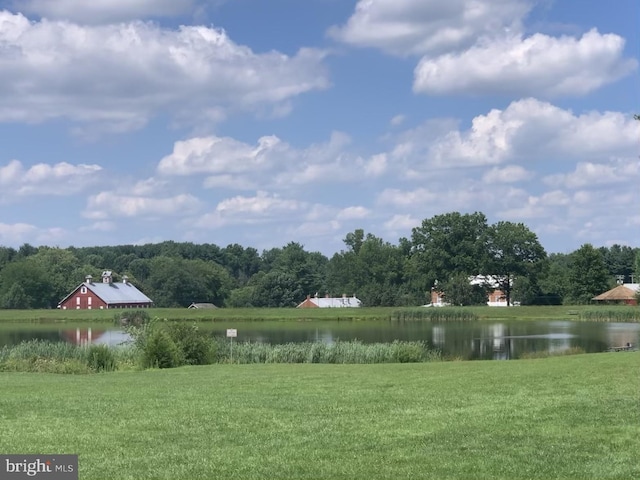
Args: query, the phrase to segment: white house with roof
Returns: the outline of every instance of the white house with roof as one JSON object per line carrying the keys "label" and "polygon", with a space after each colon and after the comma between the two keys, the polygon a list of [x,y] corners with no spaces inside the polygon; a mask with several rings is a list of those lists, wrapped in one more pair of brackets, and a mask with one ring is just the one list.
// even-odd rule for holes
{"label": "white house with roof", "polygon": [[361,307],[362,303],[355,295],[349,298],[346,294],[341,297],[331,297],[327,295],[324,297],[319,297],[317,293],[314,297],[308,295],[306,299],[297,306],[297,308],[356,308]]}

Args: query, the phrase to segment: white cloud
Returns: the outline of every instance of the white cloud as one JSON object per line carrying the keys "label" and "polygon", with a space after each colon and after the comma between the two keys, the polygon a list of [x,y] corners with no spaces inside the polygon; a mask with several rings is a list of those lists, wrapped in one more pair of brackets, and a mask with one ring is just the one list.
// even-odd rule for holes
{"label": "white cloud", "polygon": [[385,206],[406,207],[420,205],[430,204],[434,202],[438,199],[438,194],[431,190],[421,188],[411,191],[401,190],[399,189],[389,188],[382,191],[377,200],[378,203]]}
{"label": "white cloud", "polygon": [[483,175],[483,181],[488,184],[499,183],[515,183],[532,178],[535,174],[518,165],[510,165],[502,167],[494,167]]}
{"label": "white cloud", "polygon": [[97,165],[88,165],[84,164],[74,165],[64,162],[51,165],[43,163],[36,164],[26,169],[19,160],[13,160],[4,166],[0,166],[0,184],[2,191],[0,198],[7,198],[16,196],[39,195],[46,195],[67,196],[80,192],[97,181],[103,168]]}
{"label": "white cloud", "polygon": [[551,186],[564,186],[572,189],[588,187],[593,187],[597,185],[609,185],[619,183],[626,183],[633,179],[640,180],[640,161],[632,159],[613,159],[606,163],[600,163],[582,162],[578,164],[573,172],[566,174],[556,174],[545,177],[542,181]]}
{"label": "white cloud", "polygon": [[427,53],[447,51],[465,47],[474,43],[478,37],[510,29],[518,29],[521,20],[531,8],[531,2],[523,0],[449,0],[445,2],[438,0],[359,0],[354,12],[345,25],[340,27],[334,26],[328,31],[331,37],[354,46],[378,48],[388,53],[396,55],[419,55]]}
{"label": "white cloud", "polygon": [[498,39],[487,39],[461,53],[449,53],[435,58],[424,57],[415,69],[414,91],[418,93],[437,94],[453,94],[457,93],[514,95],[521,96],[532,95],[550,97],[565,95],[584,95],[629,73],[637,67],[637,61],[623,58],[625,40],[616,34],[601,34],[596,30],[591,30],[578,39],[571,37],[556,38],[541,34],[536,34],[526,38],[516,35]]}
{"label": "white cloud", "polygon": [[0,223],[0,244],[5,245],[19,245],[27,242],[38,229],[36,226],[24,223],[8,224]]}
{"label": "white cloud", "polygon": [[158,172],[164,176],[186,176],[210,174],[203,183],[206,188],[237,188],[245,190],[250,189],[275,187],[285,189],[298,188],[303,185],[320,183],[355,182],[362,180],[363,173],[368,176],[378,176],[385,172],[386,166],[385,155],[375,156],[368,160],[364,160],[346,151],[351,138],[342,132],[333,132],[328,141],[311,145],[303,149],[297,149],[275,136],[262,136],[254,146],[229,137],[198,137],[176,142],[172,153],[164,157],[158,164]]}
{"label": "white cloud", "polygon": [[13,2],[16,10],[29,14],[34,14],[51,19],[63,19],[87,23],[106,23],[134,19],[142,17],[165,17],[188,13],[194,8],[195,0],[53,0],[16,0]]}
{"label": "white cloud", "polygon": [[391,118],[390,122],[391,126],[398,126],[405,122],[406,118],[406,116],[402,114],[398,114]]}
{"label": "white cloud", "polygon": [[369,209],[362,206],[353,206],[351,207],[347,207],[339,211],[336,217],[339,220],[347,220],[362,219],[367,217],[372,213]]}
{"label": "white cloud", "polygon": [[411,143],[411,158],[427,158],[421,165],[411,165],[415,169],[423,168],[424,174],[428,173],[427,167],[452,168],[501,164],[508,161],[519,162],[535,162],[544,159],[567,160],[585,158],[600,158],[604,156],[632,156],[637,148],[637,143],[640,136],[640,124],[630,116],[617,112],[589,112],[578,115],[548,103],[530,98],[513,102],[504,110],[495,109],[485,115],[479,115],[473,119],[471,129],[464,131],[452,130],[436,139],[427,142],[418,135],[411,135],[411,139],[402,138],[402,144]]}
{"label": "white cloud", "polygon": [[120,217],[145,219],[187,215],[196,211],[200,206],[200,201],[191,194],[181,194],[170,197],[163,197],[159,198],[146,196],[133,196],[111,191],[106,191],[89,197],[83,216],[90,219],[103,220]]}
{"label": "white cloud", "polygon": [[271,194],[265,191],[258,191],[254,197],[241,196],[241,195],[226,199],[218,203],[214,211],[201,216],[192,222],[194,227],[208,229],[232,225],[250,225],[268,223],[290,222],[294,218],[299,217],[307,207],[306,203],[293,199],[285,199],[276,194]]}
{"label": "white cloud", "polygon": [[393,217],[384,223],[384,227],[391,232],[405,231],[409,231],[420,224],[422,221],[414,217],[409,214],[394,214]]}
{"label": "white cloud", "polygon": [[289,148],[285,145],[281,145],[280,139],[274,136],[261,137],[255,147],[228,137],[211,137],[197,137],[175,143],[173,153],[163,158],[158,165],[158,172],[164,175],[191,175],[204,173],[215,174],[223,174],[262,171],[271,167],[273,159],[269,157],[268,153]]}
{"label": "white cloud", "polygon": [[180,121],[194,123],[209,118],[212,111],[218,119],[229,111],[258,111],[287,103],[294,97],[303,93],[328,87],[327,73],[322,63],[324,52],[304,48],[292,57],[275,51],[257,54],[247,47],[234,43],[223,30],[198,26],[183,26],[174,31],[151,23],[135,22],[98,26],[83,26],[65,21],[31,21],[22,15],[0,10],[0,70],[2,74],[0,85],[0,122],[39,122],[62,117],[77,122],[98,124],[111,131],[123,131],[139,128],[160,112],[172,111]]}

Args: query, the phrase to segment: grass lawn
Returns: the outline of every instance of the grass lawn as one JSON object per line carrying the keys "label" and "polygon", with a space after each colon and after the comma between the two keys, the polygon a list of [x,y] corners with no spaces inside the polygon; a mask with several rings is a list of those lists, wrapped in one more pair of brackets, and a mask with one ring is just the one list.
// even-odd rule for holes
{"label": "grass lawn", "polygon": [[640,352],[570,356],[537,360],[375,365],[226,365],[88,375],[0,373],[0,453],[79,453],[81,479],[253,479],[310,478],[375,479],[460,478],[467,479],[640,478]]}
{"label": "grass lawn", "polygon": [[[186,320],[207,322],[250,321],[296,321],[319,320],[388,320],[397,312],[414,310],[421,307],[404,308],[396,307],[372,307],[368,308],[318,309],[274,308],[237,309],[227,308],[212,309],[156,308],[145,310],[153,317],[166,318],[172,320]],[[640,308],[626,305],[583,305],[581,306],[529,306],[505,308],[483,306],[477,307],[466,307],[456,310],[475,313],[481,319],[554,319],[577,320],[580,313],[591,311],[605,310],[609,312],[620,312],[624,314],[633,311],[637,312],[640,319]],[[0,324],[11,323],[90,323],[103,322],[112,323],[115,316],[127,311],[119,309],[99,310],[66,310],[51,309],[47,310],[0,310]]]}

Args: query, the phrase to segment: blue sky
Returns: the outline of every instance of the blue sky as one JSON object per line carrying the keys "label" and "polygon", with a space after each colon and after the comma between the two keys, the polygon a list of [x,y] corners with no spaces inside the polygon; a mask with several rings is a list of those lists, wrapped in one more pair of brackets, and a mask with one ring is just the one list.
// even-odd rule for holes
{"label": "blue sky", "polygon": [[62,247],[156,242],[166,240],[248,245],[262,250],[295,241],[329,255],[343,248],[343,237],[358,227],[394,243],[426,218],[451,211],[486,213],[490,223],[505,220],[524,223],[537,233],[547,252],[571,252],[583,244],[640,246],[640,123],[632,119],[640,109],[638,1],[562,0],[271,0],[93,0],[0,0],[0,245],[17,247],[24,243]]}

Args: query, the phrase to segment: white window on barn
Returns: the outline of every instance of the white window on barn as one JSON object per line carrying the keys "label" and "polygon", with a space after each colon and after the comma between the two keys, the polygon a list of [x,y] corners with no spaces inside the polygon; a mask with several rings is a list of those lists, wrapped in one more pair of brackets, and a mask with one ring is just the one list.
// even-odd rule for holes
{"label": "white window on barn", "polygon": [[80,301],[81,301],[80,297],[76,297],[76,305],[80,306],[78,305],[80,305]]}
{"label": "white window on barn", "polygon": [[87,289],[84,285],[82,288],[81,286],[81,294],[85,294],[87,293]]}
{"label": "white window on barn", "polygon": [[92,298],[90,295],[88,298],[88,305],[91,306],[92,304]]}

